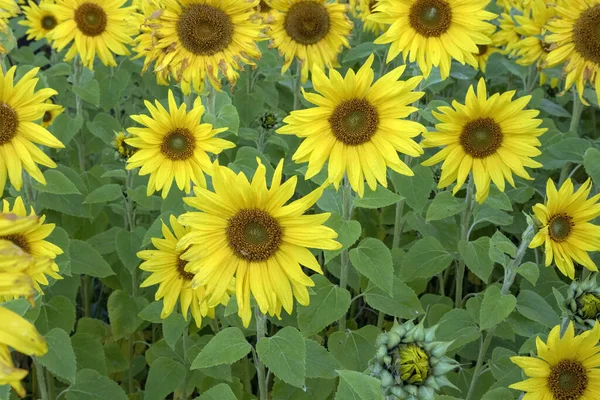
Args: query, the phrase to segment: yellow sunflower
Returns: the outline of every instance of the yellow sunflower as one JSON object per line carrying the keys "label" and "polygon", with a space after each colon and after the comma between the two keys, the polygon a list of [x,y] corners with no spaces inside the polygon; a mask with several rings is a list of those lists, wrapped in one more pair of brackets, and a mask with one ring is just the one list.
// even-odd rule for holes
{"label": "yellow sunflower", "polygon": [[[176,216],[170,216],[170,223],[173,233],[163,221],[162,226],[163,239],[152,238],[152,242],[157,250],[146,250],[138,253],[138,257],[144,261],[140,266],[141,270],[151,272],[151,274],[139,287],[146,287],[158,284],[159,286],[155,296],[156,301],[163,299],[163,306],[161,318],[167,318],[173,311],[179,298],[183,317],[187,320],[188,309],[190,310],[198,328],[201,327],[203,317],[214,318],[214,307],[208,307],[205,288],[201,286],[193,288],[192,283],[194,275],[186,271],[186,266],[189,262],[180,258],[184,250],[177,250],[176,247],[179,240],[192,231],[189,227],[183,227],[177,220]],[[219,303],[226,305],[229,299],[229,294],[225,294]]]}
{"label": "yellow sunflower", "polygon": [[29,1],[28,6],[23,6],[22,9],[25,19],[18,23],[29,28],[26,32],[28,40],[40,40],[47,37],[48,35],[60,22],[56,15],[48,8],[48,5],[55,3],[51,0],[42,0],[39,5],[33,1]]}
{"label": "yellow sunflower", "polygon": [[547,27],[550,34],[546,37],[546,41],[552,49],[546,58],[547,67],[552,67],[565,62],[565,91],[575,85],[583,104],[589,105],[583,97],[586,82],[590,82],[595,88],[598,101],[600,101],[600,38],[598,34],[600,17],[600,0],[564,0],[559,2],[556,8],[557,17],[548,22]]}
{"label": "yellow sunflower", "polygon": [[559,326],[554,327],[550,333],[545,344],[538,336],[536,339],[537,357],[529,357],[519,356],[511,357],[511,361],[520,367],[529,378],[521,382],[510,385],[510,388],[526,392],[523,400],[543,399],[548,400],[593,400],[600,399],[600,358],[598,354],[600,350],[598,343],[600,339],[600,324],[596,323],[594,328],[579,335],[575,336],[573,323],[571,322],[561,339]]}
{"label": "yellow sunflower", "polygon": [[113,143],[116,150],[122,160],[126,160],[131,157],[135,153],[136,149],[127,144],[126,141],[129,135],[126,136],[124,132],[119,132],[115,134],[115,138]]}
{"label": "yellow sunflower", "polygon": [[327,160],[329,180],[337,188],[345,173],[355,192],[363,196],[365,179],[372,190],[376,190],[377,182],[387,187],[387,166],[404,175],[413,175],[413,171],[398,157],[398,152],[417,157],[423,154],[423,149],[412,139],[427,130],[419,123],[401,119],[418,110],[410,105],[425,93],[412,91],[421,82],[422,76],[412,77],[407,81],[398,81],[406,66],[398,67],[373,83],[374,73],[371,67],[374,59],[372,54],[357,73],[349,69],[344,79],[336,70],[330,70],[329,80],[319,67],[313,71],[313,85],[318,94],[304,93],[305,99],[318,107],[295,111],[284,119],[285,126],[276,131],[281,134],[294,134],[305,139],[292,158],[298,162],[308,162],[307,180],[319,173]]}
{"label": "yellow sunflower", "polygon": [[36,293],[31,277],[27,274],[27,270],[31,268],[35,261],[33,257],[25,252],[19,247],[10,241],[2,239],[0,239],[0,299],[11,299],[21,297],[26,297],[31,301]]}
{"label": "yellow sunflower", "polygon": [[282,73],[288,70],[295,57],[301,66],[301,76],[302,82],[306,82],[310,71],[317,67],[324,69],[338,66],[337,58],[344,47],[349,47],[349,38],[353,26],[346,14],[347,5],[321,0],[270,0],[272,7],[279,11],[268,30],[272,45],[284,58]]}
{"label": "yellow sunflower", "polygon": [[20,12],[19,7],[15,0],[0,0],[0,29],[4,29],[7,25],[8,19],[15,16]]}
{"label": "yellow sunflower", "polygon": [[204,109],[198,96],[191,110],[187,113],[187,107],[185,103],[178,107],[170,89],[168,96],[169,112],[156,100],[156,107],[146,100],[145,104],[151,115],[134,115],[130,117],[134,120],[145,127],[139,128],[129,128],[128,131],[133,137],[125,140],[125,143],[137,149],[135,154],[128,159],[127,170],[141,167],[140,175],[150,175],[147,191],[149,197],[153,192],[162,190],[162,197],[166,198],[175,179],[180,190],[191,193],[191,182],[202,187],[206,187],[205,173],[209,173],[212,168],[211,161],[207,153],[218,154],[224,150],[235,147],[234,143],[215,137],[218,133],[225,132],[227,128],[214,129],[211,124],[200,124]]}
{"label": "yellow sunflower", "polygon": [[497,15],[484,10],[490,0],[473,0],[469,1],[455,0],[379,0],[375,13],[369,18],[376,23],[391,24],[388,30],[375,40],[376,44],[390,44],[387,60],[388,64],[401,53],[404,61],[417,62],[426,78],[434,67],[439,67],[442,79],[446,79],[450,73],[452,57],[463,64],[467,62],[474,63],[473,54],[478,52],[477,45],[486,45],[491,43],[490,38],[483,34],[493,28],[487,20],[494,20]]}
{"label": "yellow sunflower", "polygon": [[39,356],[44,355],[47,351],[47,345],[44,339],[38,332],[34,326],[17,314],[3,307],[0,307],[0,335],[0,385],[9,384],[20,397],[24,397],[26,393],[24,388],[19,381],[27,375],[27,370],[18,369],[14,366],[10,352],[9,347],[23,354]]}
{"label": "yellow sunflower", "polygon": [[315,190],[306,196],[285,205],[294,196],[297,180],[295,176],[282,183],[283,159],[277,166],[269,189],[266,180],[266,168],[258,161],[258,166],[251,183],[243,173],[236,174],[228,168],[214,164],[213,177],[214,192],[203,188],[195,188],[195,197],[185,198],[186,203],[200,211],[183,214],[179,219],[182,224],[193,229],[178,242],[178,249],[188,249],[180,258],[189,261],[185,270],[194,274],[193,287],[205,286],[209,307],[214,307],[220,303],[234,276],[239,315],[247,328],[251,319],[250,294],[254,297],[262,313],[280,316],[282,306],[291,315],[293,308],[294,296],[302,306],[309,303],[308,287],[315,284],[302,270],[302,266],[322,274],[321,267],[309,248],[329,250],[339,249],[341,245],[334,240],[338,233],[322,224],[329,218],[330,213],[303,215],[321,196],[323,188]]}
{"label": "yellow sunflower", "polygon": [[14,77],[17,67],[13,67],[5,74],[0,71],[0,87],[5,88],[0,93],[0,194],[4,190],[7,176],[16,190],[20,190],[22,185],[22,168],[41,184],[46,184],[44,176],[36,164],[40,164],[54,169],[57,165],[42,151],[36,147],[35,143],[54,148],[64,148],[64,145],[44,128],[32,121],[40,121],[46,111],[55,110],[61,106],[44,103],[50,97],[58,93],[52,89],[42,89],[35,92],[35,86],[39,80],[35,77],[40,68],[35,68],[28,72],[14,85]]}
{"label": "yellow sunflower", "polygon": [[[63,279],[58,273],[60,269],[53,259],[64,252],[59,247],[45,240],[54,230],[56,224],[44,224],[46,216],[42,215],[34,226],[23,229],[7,234],[0,234],[0,240],[6,240],[13,243],[22,249],[25,253],[29,254],[35,258],[34,266],[26,271],[34,281],[34,286],[38,292],[41,292],[40,284],[44,285],[48,285],[47,275],[55,279]],[[29,216],[21,197],[17,197],[12,208],[7,200],[3,200],[3,208],[2,212],[5,214],[13,214],[19,217],[24,217],[37,218],[32,207]]]}
{"label": "yellow sunflower", "polygon": [[546,128],[538,128],[543,121],[535,118],[540,112],[536,110],[524,110],[532,96],[525,96],[513,101],[514,91],[494,95],[488,98],[484,79],[480,79],[476,94],[472,85],[468,90],[465,106],[453,100],[452,107],[439,107],[433,114],[441,123],[436,125],[438,132],[425,133],[421,145],[426,148],[444,146],[442,150],[422,164],[428,166],[444,161],[438,187],[443,188],[456,181],[454,194],[463,186],[471,170],[477,191],[476,199],[480,204],[487,198],[491,181],[503,192],[506,180],[514,187],[513,173],[525,179],[533,180],[523,167],[538,168],[542,165],[531,158],[542,154],[537,147],[541,145],[538,137],[546,132]]}
{"label": "yellow sunflower", "polygon": [[558,191],[550,178],[546,185],[547,204],[536,204],[533,208],[536,217],[542,225],[529,247],[534,248],[545,244],[545,262],[546,266],[550,265],[554,259],[556,265],[563,274],[573,279],[575,274],[574,261],[593,271],[598,271],[596,264],[592,261],[587,252],[600,250],[600,227],[589,222],[600,215],[600,204],[596,204],[600,199],[600,195],[596,195],[588,199],[592,185],[589,179],[575,192],[572,181],[568,178]]}
{"label": "yellow sunflower", "polygon": [[153,13],[147,20],[145,27],[149,28],[138,41],[150,47],[144,51],[147,66],[155,62],[155,70],[163,80],[168,74],[179,82],[185,94],[189,94],[192,88],[200,94],[207,78],[216,89],[221,89],[221,75],[225,77],[233,84],[238,80],[240,70],[244,64],[255,65],[253,60],[261,55],[257,42],[261,39],[264,26],[259,19],[253,17],[255,12],[254,7],[258,6],[259,0],[240,1],[236,0],[163,0],[161,5],[165,8]]}
{"label": "yellow sunflower", "polygon": [[366,31],[373,32],[374,34],[379,35],[387,29],[387,25],[382,23],[378,23],[371,20],[369,16],[373,14],[374,10],[377,5],[379,0],[359,0],[359,8],[360,12],[359,15],[363,23],[363,30]]}
{"label": "yellow sunflower", "polygon": [[477,69],[481,71],[485,74],[488,61],[490,56],[495,53],[499,52],[499,49],[491,45],[478,45],[478,53],[474,54],[475,62],[472,66]]}
{"label": "yellow sunflower", "polygon": [[[44,128],[47,128],[52,125],[57,117],[63,113],[64,113],[65,109],[62,106],[58,106],[54,108],[46,111],[43,116],[42,119],[42,123],[41,123]],[[45,101],[48,104],[55,104],[53,100],[50,99]]]}
{"label": "yellow sunflower", "polygon": [[277,12],[270,4],[269,0],[260,0],[259,4],[255,7],[255,11],[264,23],[268,24],[274,21],[274,17]]}
{"label": "yellow sunflower", "polygon": [[492,39],[492,44],[494,47],[503,49],[502,54],[507,54],[511,56],[515,55],[517,51],[515,48],[521,38],[520,34],[517,31],[517,27],[509,11],[500,14],[499,20],[499,30],[494,35]]}
{"label": "yellow sunflower", "polygon": [[53,40],[53,45],[58,51],[62,51],[67,45],[72,44],[65,56],[65,61],[71,61],[78,53],[84,66],[93,70],[93,64],[97,54],[103,64],[109,66],[117,66],[114,55],[130,55],[126,45],[133,42],[132,36],[138,31],[127,21],[131,19],[134,12],[133,7],[122,7],[128,0],[56,0],[56,4],[49,4],[48,9],[62,22],[49,33],[49,38]]}

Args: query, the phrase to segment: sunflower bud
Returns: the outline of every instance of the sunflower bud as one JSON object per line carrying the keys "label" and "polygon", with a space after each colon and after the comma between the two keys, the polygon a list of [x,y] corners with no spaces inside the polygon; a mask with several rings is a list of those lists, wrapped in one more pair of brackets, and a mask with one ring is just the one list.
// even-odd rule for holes
{"label": "sunflower bud", "polygon": [[371,375],[379,378],[382,383],[383,394],[391,399],[422,400],[434,399],[435,393],[443,386],[453,386],[444,375],[458,366],[456,361],[444,355],[451,343],[435,341],[435,333],[437,326],[426,329],[422,323],[416,324],[410,320],[402,324],[395,323],[388,333],[382,333],[377,340],[377,351],[369,366],[369,371]]}
{"label": "sunflower bud", "polygon": [[565,301],[566,308],[570,318],[575,323],[577,328],[583,331],[587,330],[594,326],[595,322],[600,316],[600,287],[597,281],[597,275],[595,274],[581,282],[576,280],[572,282],[567,292],[567,297]]}

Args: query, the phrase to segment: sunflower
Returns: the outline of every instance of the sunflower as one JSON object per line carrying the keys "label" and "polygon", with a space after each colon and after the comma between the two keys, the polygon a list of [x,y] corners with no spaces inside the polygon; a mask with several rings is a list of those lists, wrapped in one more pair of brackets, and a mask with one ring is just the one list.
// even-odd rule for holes
{"label": "sunflower", "polygon": [[499,48],[503,48],[502,54],[506,54],[512,56],[516,55],[516,46],[521,38],[520,34],[517,31],[517,27],[513,18],[510,12],[508,11],[500,14],[499,20],[499,30],[494,35],[492,39],[492,46]]}
{"label": "sunflower", "polygon": [[293,177],[282,184],[283,159],[276,167],[269,190],[266,181],[266,168],[258,161],[258,167],[250,183],[243,173],[237,175],[227,167],[220,166],[215,161],[213,173],[213,191],[202,188],[195,188],[195,197],[184,199],[186,203],[201,211],[184,213],[179,219],[182,224],[193,229],[178,242],[178,249],[190,248],[180,257],[188,262],[185,270],[194,274],[193,287],[205,286],[209,308],[220,304],[234,276],[239,315],[247,328],[251,318],[250,294],[255,298],[261,312],[279,316],[283,307],[288,313],[292,314],[294,297],[303,305],[310,303],[307,287],[314,286],[313,280],[304,274],[301,265],[322,275],[321,267],[308,248],[331,250],[339,249],[341,245],[335,241],[337,233],[323,224],[329,217],[330,213],[303,215],[321,196],[323,188],[318,188],[306,196],[285,205],[295,193],[297,178]]}
{"label": "sunflower", "polygon": [[379,35],[387,29],[387,25],[382,23],[378,23],[373,21],[369,19],[369,16],[372,15],[375,8],[379,0],[359,0],[359,7],[360,13],[359,15],[363,23],[363,30],[366,31],[372,32],[376,35]]}
{"label": "sunflower", "polygon": [[25,252],[19,247],[10,241],[2,239],[0,239],[0,299],[11,299],[21,297],[25,297],[32,301],[36,292],[33,286],[33,281],[27,273],[35,263],[35,258]]}
{"label": "sunflower", "polygon": [[134,120],[145,127],[141,128],[129,128],[128,132],[134,137],[124,140],[127,144],[137,149],[135,153],[128,161],[127,170],[141,167],[140,176],[151,174],[147,190],[148,197],[155,191],[162,190],[162,197],[166,198],[174,180],[179,188],[187,193],[191,192],[191,182],[202,187],[206,187],[205,173],[209,173],[212,168],[211,161],[207,153],[218,154],[224,150],[235,147],[234,143],[215,137],[218,133],[225,132],[227,128],[214,129],[212,125],[199,123],[205,110],[198,96],[191,110],[187,112],[187,107],[185,103],[178,107],[171,90],[169,90],[168,98],[169,112],[164,108],[157,99],[155,108],[149,101],[144,102],[152,117],[144,115],[134,115],[130,117]]}
{"label": "sunflower", "polygon": [[18,23],[29,28],[26,32],[28,40],[40,40],[47,37],[50,32],[60,23],[57,17],[47,6],[54,3],[52,0],[42,0],[39,5],[33,1],[29,1],[28,6],[23,6],[22,8],[25,19]]}
{"label": "sunflower", "polygon": [[498,53],[500,50],[492,45],[478,45],[478,52],[474,54],[475,62],[472,66],[477,69],[481,71],[485,74],[488,61],[490,56],[495,53]]}
{"label": "sunflower", "polygon": [[547,67],[552,67],[565,62],[564,71],[566,75],[565,82],[565,91],[575,85],[583,104],[589,105],[583,97],[586,82],[588,81],[595,86],[598,101],[600,101],[600,37],[598,33],[598,26],[600,19],[600,0],[563,0],[558,3],[556,10],[557,17],[548,22],[547,27],[550,34],[546,37],[546,41],[552,49],[546,58]]}
{"label": "sunflower", "polygon": [[406,66],[398,67],[373,83],[374,73],[371,67],[374,59],[372,54],[357,73],[350,69],[344,78],[335,70],[330,70],[329,80],[318,67],[313,73],[313,86],[321,94],[305,93],[304,98],[318,107],[293,112],[283,120],[286,125],[276,131],[281,134],[294,134],[305,139],[292,158],[298,162],[308,162],[307,180],[319,173],[328,159],[329,180],[337,188],[345,173],[353,189],[362,197],[364,193],[364,179],[372,190],[376,190],[377,182],[387,187],[387,166],[404,175],[413,175],[412,171],[398,156],[397,151],[415,157],[422,155],[424,150],[412,139],[427,130],[417,122],[402,120],[417,110],[411,104],[422,97],[424,93],[413,91],[423,77],[417,76],[405,81],[398,81]]}
{"label": "sunflower", "polygon": [[282,69],[282,73],[288,70],[295,57],[301,67],[301,76],[302,82],[306,82],[310,71],[316,66],[322,69],[326,67],[331,69],[338,66],[337,59],[344,46],[350,48],[349,39],[353,25],[345,13],[347,6],[336,2],[326,3],[326,0],[270,0],[271,6],[280,11],[268,28],[272,44],[285,59]]}
{"label": "sunflower", "polygon": [[40,121],[46,111],[57,109],[60,106],[44,103],[49,98],[58,93],[52,89],[42,89],[38,91],[34,89],[38,81],[37,74],[40,68],[35,68],[26,73],[16,84],[13,83],[16,67],[12,66],[6,74],[0,71],[0,84],[4,89],[0,94],[0,194],[4,189],[7,176],[16,190],[20,190],[22,185],[22,168],[41,184],[46,184],[44,176],[36,164],[40,164],[54,169],[57,165],[42,151],[33,143],[41,144],[53,148],[64,148],[64,145],[44,128],[32,121]]}
{"label": "sunflower", "polygon": [[262,19],[263,23],[270,24],[274,19],[274,15],[278,12],[270,4],[270,2],[266,0],[260,0],[259,4],[255,8],[257,15]]}
{"label": "sunflower", "polygon": [[[186,320],[189,309],[199,329],[201,326],[203,317],[214,318],[214,307],[208,307],[205,288],[201,286],[193,288],[192,283],[194,275],[186,271],[186,266],[188,262],[180,258],[184,250],[176,250],[178,241],[193,230],[182,226],[178,221],[176,217],[171,215],[169,220],[173,233],[163,221],[162,226],[163,239],[152,238],[152,242],[157,250],[146,250],[138,253],[138,257],[144,261],[140,266],[141,270],[151,272],[151,274],[139,287],[146,287],[159,284],[155,297],[157,301],[163,298],[163,306],[161,318],[166,319],[173,311],[179,299],[183,316]],[[219,303],[226,305],[230,297],[226,293]]]}
{"label": "sunflower", "polygon": [[17,314],[3,307],[0,307],[0,320],[2,323],[0,326],[0,385],[10,384],[11,386],[19,396],[24,397],[26,392],[20,382],[27,374],[26,370],[19,369],[14,366],[10,352],[9,347],[23,354],[39,356],[44,355],[47,351],[47,345],[44,339],[38,332],[34,326]]}
{"label": "sunflower", "polygon": [[560,335],[560,326],[553,327],[545,344],[538,336],[536,339],[537,357],[529,357],[519,356],[511,357],[511,361],[520,367],[530,378],[521,382],[510,385],[510,388],[526,392],[523,400],[537,399],[560,400],[593,400],[600,399],[600,359],[596,353],[600,352],[600,347],[596,345],[600,339],[600,324],[596,323],[594,328],[575,337],[573,324],[572,321],[561,339]]}
{"label": "sunflower", "polygon": [[150,46],[144,51],[147,66],[155,61],[155,71],[160,74],[162,79],[169,75],[179,82],[185,94],[190,94],[192,87],[198,94],[202,91],[206,78],[217,90],[221,88],[221,74],[234,84],[239,76],[238,71],[246,64],[254,66],[253,58],[259,58],[261,54],[256,42],[261,39],[264,26],[259,19],[253,17],[255,12],[254,7],[258,6],[259,0],[240,1],[236,0],[163,0],[162,5],[165,8],[152,14],[145,24],[149,29],[139,41]]}
{"label": "sunflower", "polygon": [[600,227],[589,222],[600,215],[600,204],[596,204],[600,198],[599,194],[588,199],[592,185],[589,179],[574,193],[574,188],[571,180],[567,179],[558,191],[550,178],[546,186],[547,201],[545,205],[537,203],[533,208],[536,218],[541,222],[541,227],[529,247],[534,248],[544,244],[546,256],[545,261],[546,266],[551,265],[553,258],[556,265],[563,274],[574,280],[575,270],[573,260],[589,270],[598,271],[596,264],[592,261],[587,252],[600,250]]}
{"label": "sunflower", "polygon": [[453,194],[463,186],[471,170],[477,190],[476,199],[480,204],[487,198],[492,180],[499,190],[504,191],[506,179],[514,188],[513,173],[525,179],[533,180],[523,167],[537,168],[542,166],[531,158],[541,154],[537,147],[541,145],[537,137],[546,132],[546,128],[538,128],[543,121],[535,118],[540,112],[536,110],[523,110],[532,97],[527,96],[511,101],[516,91],[511,91],[501,94],[495,94],[488,98],[484,79],[480,79],[475,93],[473,86],[468,89],[465,106],[454,100],[453,107],[439,107],[433,114],[441,123],[436,125],[438,132],[425,133],[421,145],[426,148],[431,147],[446,146],[422,165],[431,166],[443,161],[442,172],[438,187],[443,188],[457,181]]}
{"label": "sunflower", "polygon": [[132,36],[138,31],[127,21],[131,19],[134,12],[133,7],[122,7],[128,0],[56,0],[56,4],[49,4],[48,9],[62,22],[49,33],[49,37],[53,42],[52,46],[61,52],[67,45],[72,44],[65,56],[65,61],[71,61],[78,53],[84,66],[92,70],[96,53],[104,65],[111,66],[117,66],[114,55],[130,55],[126,45],[133,42]]}
{"label": "sunflower", "polygon": [[[64,252],[59,247],[45,240],[54,230],[56,224],[44,224],[46,216],[42,215],[34,226],[7,234],[0,234],[0,240],[6,240],[10,241],[19,247],[26,253],[34,257],[35,261],[32,269],[28,269],[27,272],[34,281],[34,286],[37,291],[41,292],[40,284],[44,285],[48,285],[47,275],[55,279],[63,279],[58,273],[60,269],[53,259]],[[13,214],[22,218],[26,217],[37,218],[32,207],[29,216],[21,197],[17,197],[12,208],[7,200],[3,200],[3,208],[2,212],[5,214]]]}
{"label": "sunflower", "polygon": [[114,147],[116,150],[119,158],[126,160],[130,158],[135,153],[136,149],[127,144],[126,141],[129,136],[126,136],[124,132],[117,132],[115,136],[113,143]]}
{"label": "sunflower", "polygon": [[16,16],[19,12],[19,7],[15,0],[0,0],[0,29],[4,29],[7,25],[8,19]]}
{"label": "sunflower", "polygon": [[491,43],[490,38],[483,34],[493,28],[487,20],[495,19],[497,15],[484,10],[490,0],[379,0],[374,14],[370,17],[372,21],[391,25],[388,30],[375,40],[376,45],[391,43],[387,58],[388,63],[397,57],[401,51],[405,62],[407,58],[412,62],[417,62],[426,78],[434,66],[440,68],[441,76],[443,80],[449,76],[452,57],[463,64],[467,62],[474,64],[473,54],[478,52],[477,45],[486,45]]}
{"label": "sunflower", "polygon": [[[42,127],[47,128],[52,125],[57,117],[63,113],[64,113],[65,109],[61,106],[57,106],[57,107],[46,111],[43,116],[42,119]],[[48,104],[55,104],[53,100],[49,99],[45,101]]]}

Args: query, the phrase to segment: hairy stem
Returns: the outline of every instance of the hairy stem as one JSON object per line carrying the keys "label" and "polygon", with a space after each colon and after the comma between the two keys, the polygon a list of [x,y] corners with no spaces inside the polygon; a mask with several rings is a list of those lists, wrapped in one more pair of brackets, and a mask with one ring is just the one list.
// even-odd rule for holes
{"label": "hairy stem", "polygon": [[[468,235],[471,217],[474,205],[474,179],[470,175],[465,199],[466,207],[463,215],[461,227],[461,240],[468,240]],[[463,287],[465,271],[465,260],[461,257],[458,268],[456,278],[456,283],[455,304],[456,308],[462,308],[463,298]]]}
{"label": "hairy stem", "polygon": [[[569,129],[570,132],[578,133],[581,118],[584,107],[582,103],[576,90],[574,89],[572,90],[573,96],[573,106],[572,117]],[[561,169],[559,181],[559,187],[565,182],[568,177],[572,167],[572,162],[566,162]]]}
{"label": "hairy stem", "polygon": [[[343,217],[344,221],[350,221],[352,214],[352,197],[351,186],[346,176],[343,185]],[[342,250],[341,257],[340,284],[340,288],[346,289],[347,283],[349,264],[349,249]],[[346,327],[346,322],[347,316],[345,312],[344,314],[339,320],[339,331],[344,331]]]}
{"label": "hairy stem", "polygon": [[49,400],[49,398],[44,371],[44,368],[39,362],[36,358],[33,358],[37,381],[40,393],[41,400]]}
{"label": "hairy stem", "polygon": [[[257,377],[259,389],[259,400],[268,400],[268,391],[264,365],[258,356],[257,352],[253,350],[254,361],[257,373]],[[257,343],[266,336],[266,316],[260,312],[257,306],[255,309],[255,315],[257,335]]]}

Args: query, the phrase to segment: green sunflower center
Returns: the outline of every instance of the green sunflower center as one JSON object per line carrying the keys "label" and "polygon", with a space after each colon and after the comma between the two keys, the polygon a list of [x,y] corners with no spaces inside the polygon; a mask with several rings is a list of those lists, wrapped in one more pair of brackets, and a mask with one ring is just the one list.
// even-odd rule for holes
{"label": "green sunflower center", "polygon": [[553,241],[560,242],[566,240],[571,232],[573,226],[572,217],[565,214],[556,214],[550,218],[548,225],[549,227],[548,231],[550,237]]}
{"label": "green sunflower center", "polygon": [[190,52],[199,55],[208,56],[213,55],[227,48],[233,40],[234,32],[234,26],[230,17],[226,12],[214,6],[206,4],[193,4],[183,9],[183,11],[177,23],[177,33],[183,47]]}
{"label": "green sunflower center", "polygon": [[575,49],[582,57],[589,61],[600,64],[600,4],[599,4],[584,11],[574,25],[573,32],[573,38]]}
{"label": "green sunflower center", "polygon": [[191,281],[194,277],[194,274],[190,273],[185,270],[185,268],[188,263],[189,262],[181,259],[178,259],[177,270],[181,277],[185,280]]}
{"label": "green sunflower center", "polygon": [[261,0],[258,7],[259,11],[263,13],[267,13],[267,12],[271,11],[272,8],[263,0]]}
{"label": "green sunflower center", "polygon": [[57,23],[57,21],[55,17],[51,15],[45,15],[41,20],[41,25],[44,29],[48,31],[52,30],[56,27]]}
{"label": "green sunflower center", "polygon": [[551,367],[551,371],[548,380],[548,386],[553,395],[554,400],[573,400],[580,399],[584,393],[588,383],[587,371],[580,362],[568,360],[563,360]]}
{"label": "green sunflower center", "polygon": [[481,56],[485,55],[486,54],[488,50],[488,46],[486,45],[477,45],[478,49],[478,55]]}
{"label": "green sunflower center", "polygon": [[354,146],[362,144],[370,140],[377,131],[379,120],[377,109],[365,99],[352,99],[340,103],[334,110],[329,120],[332,131],[335,137],[340,141],[348,145]]}
{"label": "green sunflower center", "polygon": [[422,383],[427,379],[429,372],[429,355],[421,348],[414,343],[402,346],[398,350],[398,354],[397,365],[400,377],[405,382],[409,384],[418,384]]}
{"label": "green sunflower center", "polygon": [[291,39],[298,43],[305,45],[310,45],[315,44],[322,40],[328,33],[330,29],[330,19],[329,14],[325,6],[319,3],[312,1],[303,1],[294,4],[290,7],[285,17],[284,24],[284,28]]}
{"label": "green sunflower center", "polygon": [[452,21],[452,9],[446,0],[417,0],[410,9],[409,16],[410,26],[421,35],[427,37],[438,37],[445,33],[450,28]]}
{"label": "green sunflower center", "polygon": [[283,233],[282,228],[276,219],[266,212],[258,209],[243,209],[230,219],[226,231],[228,242],[235,255],[244,260],[256,262],[265,261],[277,252],[282,241]]}
{"label": "green sunflower center", "polygon": [[93,3],[83,3],[75,10],[74,19],[78,28],[84,35],[93,37],[101,35],[102,33],[106,31],[107,23],[107,14],[101,6]]}
{"label": "green sunflower center", "polygon": [[5,103],[0,103],[0,145],[10,142],[17,134],[18,122],[18,117],[15,111],[9,106]]}
{"label": "green sunflower center", "polygon": [[465,125],[459,139],[461,145],[466,153],[475,158],[484,158],[496,153],[497,149],[501,146],[503,138],[502,132],[500,127],[493,119],[494,118],[481,118],[471,121]]}
{"label": "green sunflower center", "polygon": [[16,234],[12,235],[0,236],[0,240],[6,240],[11,242],[22,250],[27,253],[30,253],[31,248],[27,239],[26,236],[19,234]]}
{"label": "green sunflower center", "polygon": [[592,293],[585,293],[577,299],[578,311],[581,316],[586,319],[595,319],[600,313],[600,297]]}
{"label": "green sunflower center", "polygon": [[178,128],[172,131],[165,136],[161,145],[161,152],[168,158],[175,161],[180,160],[185,160],[193,156],[195,148],[195,139],[191,132],[187,129]]}

